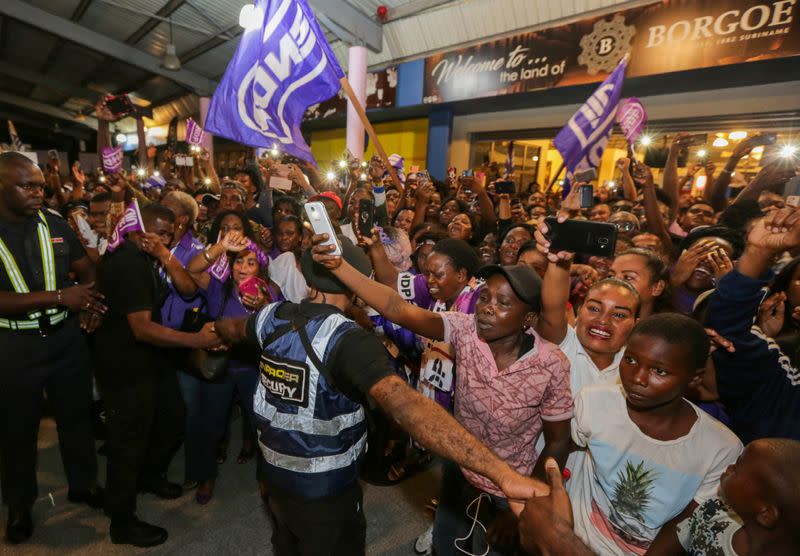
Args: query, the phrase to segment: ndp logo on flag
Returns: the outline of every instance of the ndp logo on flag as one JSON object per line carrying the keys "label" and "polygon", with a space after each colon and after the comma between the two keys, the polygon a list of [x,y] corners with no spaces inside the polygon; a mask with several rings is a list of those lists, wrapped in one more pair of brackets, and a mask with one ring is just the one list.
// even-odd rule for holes
{"label": "ndp logo on flag", "polygon": [[301,133],[302,120],[308,106],[327,100],[339,91],[344,74],[315,19],[313,12],[305,0],[255,0],[253,12],[259,14],[258,20],[245,31],[220,83],[213,95],[205,127],[208,132],[254,147],[272,147],[277,143],[285,153],[310,161],[314,159]]}
{"label": "ndp logo on flag", "polygon": [[[326,67],[327,59],[321,51],[317,53],[318,62],[306,75],[293,76],[293,70],[311,56],[317,44],[316,38],[299,5],[291,0],[283,0],[274,14],[266,23],[261,38],[261,43],[271,50],[248,71],[238,89],[238,104],[239,116],[245,125],[269,137],[285,140],[291,140],[291,131],[281,115],[283,109],[292,93],[304,84],[310,81]],[[281,123],[284,132],[283,137],[274,133],[271,113],[276,114]],[[286,29],[288,24],[288,31],[281,36],[275,36],[278,29]],[[289,87],[282,88],[283,83],[291,77],[293,81]]]}

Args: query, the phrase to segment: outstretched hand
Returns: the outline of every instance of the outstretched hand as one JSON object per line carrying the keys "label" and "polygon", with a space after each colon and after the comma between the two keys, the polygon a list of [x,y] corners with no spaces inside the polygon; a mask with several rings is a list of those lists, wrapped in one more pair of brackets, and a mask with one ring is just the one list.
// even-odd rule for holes
{"label": "outstretched hand", "polygon": [[800,210],[793,207],[788,207],[782,209],[771,211],[763,218],[758,220],[750,231],[747,240],[749,246],[777,253],[800,246]]}
{"label": "outstretched hand", "polygon": [[546,475],[549,486],[549,494],[535,497],[529,499],[519,517],[519,525],[520,541],[524,550],[532,554],[543,554],[570,553],[559,550],[559,548],[566,548],[567,537],[572,537],[574,524],[571,503],[568,495],[564,487],[561,471],[553,458],[548,458],[545,464]]}
{"label": "outstretched hand", "polygon": [[[565,251],[553,252],[550,251],[551,244],[547,237],[549,230],[548,226],[543,220],[534,232],[534,236],[537,246],[537,250],[545,255],[550,262],[559,264],[570,264],[574,257],[574,253]],[[566,218],[559,214],[558,221],[563,222]]]}

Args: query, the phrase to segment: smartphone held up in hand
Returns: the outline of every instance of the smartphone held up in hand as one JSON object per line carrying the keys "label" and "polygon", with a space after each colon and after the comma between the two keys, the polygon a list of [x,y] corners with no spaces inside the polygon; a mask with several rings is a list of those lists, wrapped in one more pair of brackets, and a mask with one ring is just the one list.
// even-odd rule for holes
{"label": "smartphone held up in hand", "polygon": [[241,295],[248,295],[252,297],[258,297],[261,292],[267,291],[267,285],[265,281],[257,276],[253,275],[240,282],[238,288]]}
{"label": "smartphone held up in hand", "polygon": [[371,199],[363,199],[359,201],[358,208],[358,227],[359,231],[362,236],[371,237],[374,224],[374,201]]}
{"label": "smartphone held up in hand", "polygon": [[511,195],[515,193],[515,183],[510,180],[499,180],[495,182],[495,192],[498,194],[507,194]]}
{"label": "smartphone held up in hand", "polygon": [[614,256],[617,234],[617,229],[613,224],[578,220],[569,220],[559,223],[556,217],[547,217],[544,221],[548,229],[547,238],[550,243],[550,252],[566,251],[583,254],[604,257],[610,257]]}
{"label": "smartphone held up in hand", "polygon": [[105,105],[114,116],[117,119],[121,118],[133,112],[134,110],[134,106],[127,94],[122,94],[120,95],[109,95],[105,97]]}
{"label": "smartphone held up in hand", "polygon": [[328,234],[328,239],[321,244],[325,246],[334,245],[335,249],[330,254],[338,256],[342,256],[342,249],[337,238],[335,231],[324,205],[318,201],[315,201],[304,204],[304,209],[315,235]]}

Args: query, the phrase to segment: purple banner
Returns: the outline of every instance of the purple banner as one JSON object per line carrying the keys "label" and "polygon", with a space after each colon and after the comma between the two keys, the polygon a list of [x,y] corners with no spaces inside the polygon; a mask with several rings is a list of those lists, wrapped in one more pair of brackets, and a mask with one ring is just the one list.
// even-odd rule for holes
{"label": "purple banner", "polygon": [[287,153],[309,161],[314,160],[310,149],[303,138],[300,127],[307,107],[328,99],[337,93],[341,87],[339,80],[345,76],[319,27],[312,11],[305,0],[255,0],[253,12],[263,17],[262,25],[244,31],[237,50],[212,98],[206,125],[207,131],[253,147],[277,147]]}
{"label": "purple banner", "polygon": [[644,107],[636,97],[632,97],[621,100],[617,112],[616,119],[629,144],[633,144],[643,131],[647,121],[647,113]]}
{"label": "purple banner", "polygon": [[121,169],[123,158],[123,150],[121,145],[113,148],[108,147],[104,147],[102,152],[103,166],[104,172],[107,174],[117,174]]}
{"label": "purple banner", "polygon": [[188,118],[186,124],[186,142],[193,145],[201,145],[205,138],[205,133],[201,126],[196,123],[192,118]]}
{"label": "purple banner", "polygon": [[144,232],[145,230],[142,218],[140,212],[137,200],[134,199],[118,222],[111,234],[108,245],[107,251],[112,252],[120,246],[124,242],[125,236],[129,233],[139,231]]}
{"label": "purple banner", "polygon": [[594,92],[570,119],[567,124],[556,136],[554,143],[564,160],[564,164],[569,174],[597,167],[612,130],[621,94],[627,62],[627,55],[617,66],[613,72]]}

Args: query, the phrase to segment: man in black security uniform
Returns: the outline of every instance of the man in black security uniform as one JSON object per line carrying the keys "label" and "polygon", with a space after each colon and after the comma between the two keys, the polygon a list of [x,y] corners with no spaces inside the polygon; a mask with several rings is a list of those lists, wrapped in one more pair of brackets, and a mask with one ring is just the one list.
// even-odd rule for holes
{"label": "man in black security uniform", "polygon": [[[298,305],[287,302],[270,304],[248,319],[217,320],[216,331],[227,344],[248,341],[261,345],[260,379],[253,402],[270,491],[268,505],[273,525],[272,543],[277,556],[300,555],[352,556],[364,554],[366,525],[362,507],[362,494],[358,479],[358,465],[365,451],[366,431],[363,404],[374,402],[428,449],[493,480],[511,500],[547,493],[547,487],[537,480],[517,474],[437,404],[413,390],[392,370],[388,354],[378,338],[355,324],[343,314],[352,304],[354,295],[324,267],[313,262],[310,249],[302,256],[302,270],[311,289],[309,298]],[[344,259],[366,276],[372,271],[368,257],[345,238],[340,236]]]}
{"label": "man in black security uniform", "polygon": [[[9,512],[5,538],[12,543],[24,542],[33,534],[31,508],[37,496],[36,469],[37,438],[45,391],[56,420],[61,454],[69,485],[68,500],[98,508],[103,506],[103,492],[96,484],[97,465],[91,425],[91,393],[88,351],[81,329],[97,326],[97,316],[106,310],[100,295],[94,289],[95,270],[79,240],[66,222],[43,209],[45,180],[39,168],[23,155],[14,152],[0,153],[0,358],[0,487]],[[71,271],[78,277],[80,284],[76,285],[68,278]]]}
{"label": "man in black security uniform", "polygon": [[182,493],[182,486],[168,481],[165,474],[184,429],[185,410],[175,373],[166,358],[167,348],[213,348],[221,344],[210,322],[198,333],[183,332],[161,326],[161,307],[170,289],[158,271],[163,266],[179,294],[189,298],[196,293],[197,285],[168,249],[173,237],[175,214],[169,209],[157,203],[142,207],[141,214],[146,232],[130,232],[117,250],[105,256],[99,268],[99,286],[108,306],[107,316],[95,335],[93,349],[97,380],[106,405],[109,454],[106,488],[106,512],[111,516],[110,533],[112,542],[144,547],[157,545],[166,541],[168,534],[165,529],[139,520],[135,514],[137,491],[152,493],[163,499],[178,498]]}

